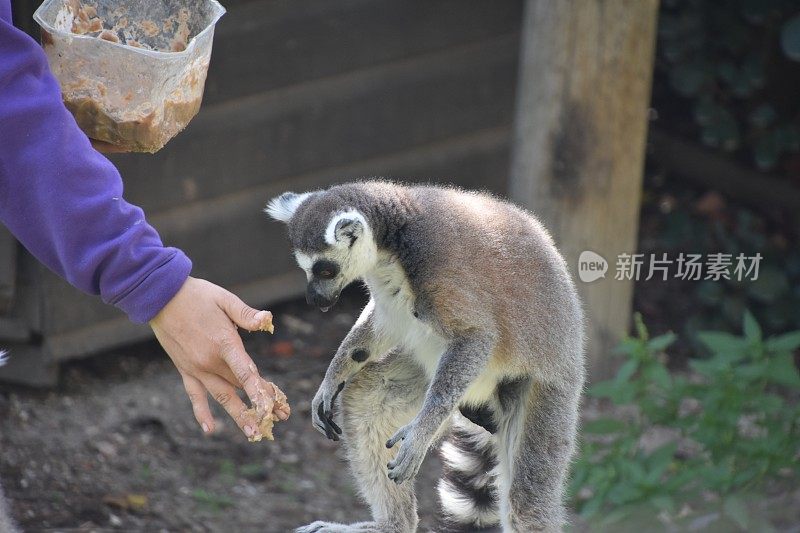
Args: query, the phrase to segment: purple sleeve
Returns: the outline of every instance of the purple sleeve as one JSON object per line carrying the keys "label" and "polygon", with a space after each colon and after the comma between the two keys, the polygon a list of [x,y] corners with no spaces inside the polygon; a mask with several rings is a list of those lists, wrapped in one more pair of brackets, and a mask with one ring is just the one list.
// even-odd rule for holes
{"label": "purple sleeve", "polygon": [[180,250],[164,247],[157,232],[145,221],[143,210],[124,201],[121,177],[113,165],[93,148],[63,104],[58,83],[50,72],[44,52],[34,40],[11,24],[8,0],[0,0],[0,220],[34,256],[77,288],[101,296],[104,301],[120,308],[135,322],[148,322],[177,292],[191,271],[191,262]]}

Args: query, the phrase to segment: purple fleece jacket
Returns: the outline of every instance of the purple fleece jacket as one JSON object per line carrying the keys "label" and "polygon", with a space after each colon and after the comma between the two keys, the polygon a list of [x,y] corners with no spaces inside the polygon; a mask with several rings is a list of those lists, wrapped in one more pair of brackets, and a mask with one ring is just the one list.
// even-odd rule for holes
{"label": "purple fleece jacket", "polygon": [[93,148],[63,104],[58,82],[50,72],[46,57],[38,43],[12,25],[10,0],[0,0],[0,220],[34,256],[77,288],[92,294],[99,294],[104,301],[120,308],[135,322],[147,322],[176,294],[191,270],[191,262],[180,250],[164,247],[157,233],[145,220],[143,210],[124,201],[122,180],[114,166]]}

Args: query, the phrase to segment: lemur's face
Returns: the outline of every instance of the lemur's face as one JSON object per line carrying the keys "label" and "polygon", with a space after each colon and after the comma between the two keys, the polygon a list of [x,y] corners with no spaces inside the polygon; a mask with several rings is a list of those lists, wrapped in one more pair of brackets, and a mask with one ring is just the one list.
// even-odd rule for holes
{"label": "lemur's face", "polygon": [[308,303],[326,311],[336,303],[343,288],[352,282],[363,277],[376,262],[377,252],[371,230],[364,216],[358,211],[348,207],[335,205],[323,192],[302,194],[286,193],[270,201],[266,210],[271,217],[287,223],[296,260],[307,276],[306,298]]}

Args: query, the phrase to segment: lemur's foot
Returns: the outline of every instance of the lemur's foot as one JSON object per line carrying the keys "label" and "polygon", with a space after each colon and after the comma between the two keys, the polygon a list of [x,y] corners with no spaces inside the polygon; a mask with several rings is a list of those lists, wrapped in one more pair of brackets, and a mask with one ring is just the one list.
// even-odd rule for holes
{"label": "lemur's foot", "polygon": [[295,529],[295,533],[401,533],[401,529],[377,522],[362,522],[349,525],[331,522],[321,521],[316,521],[306,526]]}

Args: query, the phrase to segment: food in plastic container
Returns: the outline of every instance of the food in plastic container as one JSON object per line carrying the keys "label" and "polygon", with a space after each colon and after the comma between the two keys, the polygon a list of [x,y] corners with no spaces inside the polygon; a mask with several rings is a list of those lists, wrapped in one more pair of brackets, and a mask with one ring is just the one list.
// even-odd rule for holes
{"label": "food in plastic container", "polygon": [[82,130],[91,138],[111,143],[129,151],[156,152],[185,127],[199,110],[210,58],[215,24],[226,10],[215,0],[45,0],[33,16],[42,28],[42,43],[52,71],[59,80],[65,105],[71,111]]}

